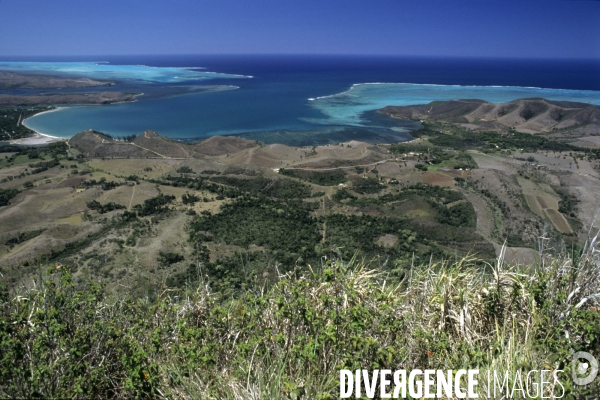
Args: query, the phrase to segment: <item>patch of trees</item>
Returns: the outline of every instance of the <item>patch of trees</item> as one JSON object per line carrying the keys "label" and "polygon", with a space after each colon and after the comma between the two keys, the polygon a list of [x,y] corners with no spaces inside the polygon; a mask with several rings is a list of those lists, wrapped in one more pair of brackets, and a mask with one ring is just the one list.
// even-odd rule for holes
{"label": "patch of trees", "polygon": [[363,194],[373,194],[378,193],[385,187],[377,179],[371,178],[361,178],[357,179],[352,179],[352,190],[358,193]]}
{"label": "patch of trees", "polygon": [[398,192],[392,193],[387,193],[377,197],[362,198],[358,198],[345,188],[337,191],[331,198],[338,202],[346,199],[350,199],[349,204],[353,206],[364,207],[370,205],[380,205],[404,200],[417,197],[421,197],[427,199],[435,199],[435,201],[442,204],[446,204],[465,199],[460,192],[449,188],[424,184],[424,183],[414,185],[403,188]]}
{"label": "patch of trees", "polygon": [[[355,249],[360,249],[365,255],[372,257],[376,255],[389,254],[396,256],[400,256],[402,252],[412,252],[415,248],[418,235],[412,230],[407,222],[403,220],[395,218],[380,218],[367,215],[360,216],[352,215],[332,214],[322,218],[323,221],[326,225],[326,247],[331,247],[338,248],[343,257],[347,259],[352,256]],[[376,239],[385,234],[391,234],[395,235],[399,238],[397,246],[391,249],[381,247],[376,244]]]}
{"label": "patch of trees", "polygon": [[[167,279],[167,285],[173,287],[179,287],[192,286],[196,285],[203,280],[209,279],[213,290],[225,297],[230,297],[233,291],[241,290],[246,286],[260,287],[269,278],[263,273],[275,268],[269,265],[269,259],[270,255],[260,251],[239,253],[234,256],[221,258],[214,263],[210,262],[208,257],[209,251],[205,246],[200,246],[198,262],[202,263],[200,268],[195,264],[189,264],[188,268],[182,272],[174,274]],[[275,270],[272,277],[277,276]]]}
{"label": "patch of trees", "polygon": [[125,209],[125,206],[113,202],[105,203],[107,204],[102,204],[95,200],[93,200],[87,203],[87,207],[92,210],[95,210],[102,214],[116,210],[123,209]]}
{"label": "patch of trees", "polygon": [[194,173],[194,172],[190,167],[186,166],[180,166],[176,171],[176,172],[181,173]]}
{"label": "patch of trees", "polygon": [[16,189],[4,189],[0,188],[0,207],[5,206],[10,204],[10,200],[11,200],[20,192]]}
{"label": "patch of trees", "polygon": [[481,148],[493,151],[500,149],[521,149],[534,152],[539,150],[556,151],[568,151],[581,150],[579,147],[549,139],[542,136],[535,135],[514,131],[504,134],[493,132],[479,132],[467,130],[463,130],[452,135],[443,134],[429,140],[434,145],[458,149]]}
{"label": "patch of trees", "polygon": [[342,170],[322,171],[313,171],[294,169],[282,169],[278,172],[281,174],[305,180],[318,185],[325,186],[335,186],[348,181],[345,174]]}
{"label": "patch of trees", "polygon": [[226,176],[217,176],[208,178],[204,177],[174,176],[167,176],[166,178],[157,180],[150,179],[149,182],[178,187],[185,187],[197,190],[205,190],[223,197],[235,198],[245,193],[283,199],[306,198],[311,197],[311,190],[310,186],[288,179],[268,179],[261,176],[249,179]]}
{"label": "patch of trees", "polygon": [[44,230],[42,229],[40,230],[35,230],[24,232],[17,234],[17,236],[7,239],[4,244],[12,248],[14,246],[27,241],[40,235]]}
{"label": "patch of trees", "polygon": [[59,155],[65,155],[67,150],[68,150],[68,146],[66,142],[62,141],[58,141],[60,142],[56,142],[48,143],[47,145],[44,149],[44,151],[50,155],[50,156],[55,157]]}
{"label": "patch of trees", "polygon": [[173,264],[184,260],[184,256],[180,254],[172,252],[165,252],[159,251],[159,256],[157,259],[160,263],[161,264],[165,266]]}
{"label": "patch of trees", "polygon": [[17,153],[23,150],[23,148],[22,146],[10,145],[4,145],[0,146],[0,153]]}
{"label": "patch of trees", "polygon": [[455,202],[464,199],[464,196],[458,191],[448,188],[421,183],[414,185],[402,189],[399,193],[393,193],[384,195],[378,198],[383,202],[391,202],[405,199],[411,196],[417,195],[432,199],[436,199],[437,202],[444,204]]}
{"label": "patch of trees", "polygon": [[388,193],[378,197],[362,198],[356,198],[342,188],[331,197],[338,202],[349,197],[348,204],[356,207],[363,208],[391,203],[409,199],[416,202],[425,201],[433,207],[436,212],[436,219],[439,223],[459,227],[475,227],[476,221],[476,214],[471,204],[465,201],[451,206],[450,204],[459,201],[464,200],[464,196],[460,192],[448,188],[423,184],[417,184],[403,189],[396,193]]}
{"label": "patch of trees", "polygon": [[600,159],[600,148],[596,149],[586,149],[589,158],[597,160]]}
{"label": "patch of trees", "polygon": [[44,156],[48,156],[54,159],[62,158],[66,158],[66,152],[68,148],[66,142],[61,141],[59,142],[53,142],[48,144],[44,147],[28,147],[9,145],[0,146],[0,153],[9,152],[14,152],[14,154],[6,160],[10,163],[18,156],[26,156],[30,159],[38,159]]}
{"label": "patch of trees", "polygon": [[99,181],[93,180],[95,179],[89,180],[87,180],[81,183],[81,186],[87,187],[100,186],[104,191],[111,190],[123,184],[113,181],[107,181],[105,177],[101,177]]}
{"label": "patch of trees", "polygon": [[158,196],[145,200],[144,203],[136,205],[133,208],[137,215],[141,217],[160,213],[168,209],[168,205],[174,200],[175,200],[175,196],[171,195],[165,195],[161,193]]}
{"label": "patch of trees", "polygon": [[[446,251],[441,245],[464,251],[479,251],[483,255],[494,256],[494,250],[473,231],[476,220],[475,212],[469,202],[450,203],[465,199],[460,192],[446,188],[422,184],[404,189],[399,193],[388,194],[374,198],[358,199],[344,188],[337,192],[349,194],[350,204],[356,204],[362,200],[377,202],[382,204],[403,199],[417,199],[431,204],[437,214],[428,220],[334,214],[318,217],[312,217],[310,205],[298,200],[279,200],[262,196],[241,195],[230,203],[223,205],[217,215],[206,212],[189,224],[190,242],[199,244],[210,242],[241,246],[247,250],[232,258],[220,258],[214,263],[209,263],[208,252],[199,254],[204,259],[202,269],[216,287],[239,288],[250,281],[255,282],[269,275],[268,267],[276,262],[280,272],[288,270],[298,263],[317,263],[322,255],[329,255],[332,250],[335,256],[350,259],[358,249],[361,255],[369,258],[380,256],[396,259],[413,252],[420,254],[424,252],[442,255]],[[200,273],[197,265],[190,265],[187,271],[179,273],[168,282],[170,286],[179,286],[197,280]],[[398,237],[398,243],[391,247],[382,247],[377,244],[377,239],[387,233]],[[248,250],[250,245],[262,246],[266,250],[249,256]],[[260,268],[253,260],[262,260]]]}
{"label": "patch of trees", "polygon": [[186,194],[182,195],[182,200],[183,204],[188,205],[192,205],[199,201],[200,199],[200,197],[193,194],[185,193]]}
{"label": "patch of trees", "polygon": [[207,178],[203,177],[175,176],[168,176],[162,179],[149,179],[148,181],[152,183],[177,187],[185,187],[201,191],[207,191],[217,195],[217,199],[219,196],[233,198],[237,197],[243,193],[237,188],[223,186],[210,182]]}
{"label": "patch of trees", "polygon": [[440,204],[432,199],[428,202],[433,206],[437,213],[437,219],[440,223],[458,227],[468,227],[473,228],[476,226],[477,216],[471,203],[467,202],[463,202],[450,207]]}
{"label": "patch of trees", "polygon": [[220,175],[221,173],[220,171],[216,170],[205,170],[201,171],[201,174],[212,175]]}
{"label": "patch of trees", "polygon": [[60,161],[56,159],[51,159],[53,160],[39,162],[37,163],[31,163],[30,162],[29,167],[34,169],[30,173],[35,174],[43,172],[49,169],[60,165]]}
{"label": "patch of trees", "polygon": [[335,201],[340,202],[346,199],[349,199],[354,200],[358,198],[354,195],[348,190],[344,188],[338,190],[333,194],[332,199]]}
{"label": "patch of trees", "polygon": [[559,203],[559,207],[558,211],[562,213],[571,217],[576,217],[577,205],[579,202],[579,200],[576,196],[571,194],[564,189],[560,189],[555,191],[560,197]]}
{"label": "patch of trees", "polygon": [[465,152],[460,152],[452,158],[452,167],[455,169],[474,169],[478,167],[477,163],[474,160],[471,155]]}
{"label": "patch of trees", "polygon": [[207,239],[206,233],[210,234],[213,241],[242,246],[246,248],[252,244],[265,247],[271,250],[280,251],[280,257],[291,258],[302,256],[305,260],[314,256],[314,245],[319,242],[320,237],[315,219],[311,217],[305,204],[299,201],[289,201],[283,202],[263,197],[257,197],[243,196],[228,204],[222,205],[220,213],[197,218],[190,226],[192,241],[202,241]]}
{"label": "patch of trees", "polygon": [[249,179],[231,177],[227,176],[210,177],[211,181],[234,187],[245,193],[260,195],[264,195],[270,197],[283,199],[306,198],[311,197],[311,189],[308,185],[288,179],[268,179],[261,176]]}
{"label": "patch of trees", "polygon": [[6,140],[30,137],[34,132],[21,123],[23,120],[36,114],[43,111],[48,111],[48,108],[31,108],[12,107],[8,108],[0,108],[0,140]]}

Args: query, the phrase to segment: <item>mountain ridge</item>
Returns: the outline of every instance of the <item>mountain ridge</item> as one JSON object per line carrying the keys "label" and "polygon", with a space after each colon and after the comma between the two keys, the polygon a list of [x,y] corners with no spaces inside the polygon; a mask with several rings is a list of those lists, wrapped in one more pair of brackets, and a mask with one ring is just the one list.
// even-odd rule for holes
{"label": "mountain ridge", "polygon": [[600,135],[600,107],[592,104],[561,101],[553,101],[541,98],[517,99],[506,103],[492,103],[478,99],[468,99],[444,101],[435,101],[427,104],[406,106],[388,106],[380,109],[379,113],[398,119],[421,120],[429,119],[451,123],[457,123],[471,129],[480,130],[505,131],[513,129],[522,132],[535,134],[540,133],[567,133],[571,136],[584,135]]}

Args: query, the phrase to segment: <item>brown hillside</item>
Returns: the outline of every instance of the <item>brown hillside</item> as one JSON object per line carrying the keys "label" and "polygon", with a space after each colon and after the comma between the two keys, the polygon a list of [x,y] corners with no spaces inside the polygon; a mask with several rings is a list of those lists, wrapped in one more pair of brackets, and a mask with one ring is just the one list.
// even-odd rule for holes
{"label": "brown hillside", "polygon": [[79,150],[87,157],[143,158],[170,158],[174,159],[195,158],[201,158],[205,156],[218,156],[237,153],[257,146],[257,142],[233,137],[212,137],[196,144],[186,144],[162,136],[152,131],[146,131],[139,135],[131,142],[119,141],[95,131],[89,130],[77,134],[69,140],[69,145]]}
{"label": "brown hillside", "polygon": [[550,132],[560,130],[572,130],[585,127],[587,134],[593,133],[600,134],[600,107],[584,103],[566,102],[556,102],[543,99],[534,98],[517,100],[507,103],[495,104],[479,100],[462,100],[439,102],[434,102],[425,105],[405,106],[390,106],[383,108],[378,112],[400,119],[432,119],[445,122],[466,123],[471,128],[488,129],[500,129],[513,128],[520,131],[532,133]]}
{"label": "brown hillside", "polygon": [[230,136],[213,136],[193,146],[190,152],[192,156],[196,157],[199,155],[204,155],[215,156],[229,154],[233,154],[243,150],[257,146],[257,142]]}

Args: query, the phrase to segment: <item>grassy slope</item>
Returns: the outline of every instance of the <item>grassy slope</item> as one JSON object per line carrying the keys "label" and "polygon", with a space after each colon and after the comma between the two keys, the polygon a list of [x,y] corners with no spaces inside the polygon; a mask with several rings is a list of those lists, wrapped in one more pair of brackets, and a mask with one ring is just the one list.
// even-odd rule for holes
{"label": "grassy slope", "polygon": [[[165,290],[154,299],[105,298],[102,288],[94,283],[85,291],[76,290],[67,269],[54,265],[42,279],[47,283],[24,293],[1,292],[0,340],[2,347],[0,366],[0,397],[101,397],[130,398],[135,397],[268,399],[281,398],[337,398],[340,368],[441,369],[478,368],[483,378],[487,370],[510,371],[510,376],[533,369],[566,369],[559,377],[569,394],[597,393],[598,387],[573,387],[569,370],[570,350],[597,353],[600,346],[600,318],[594,297],[600,283],[598,245],[594,240],[577,258],[562,254],[544,257],[544,264],[510,269],[499,260],[482,274],[480,264],[470,258],[413,266],[409,277],[398,286],[388,284],[386,277],[355,258],[347,263],[330,261],[301,275],[285,274],[270,289],[255,287],[224,299],[211,291],[209,283],[184,291]],[[479,388],[482,395],[486,385],[482,377]],[[560,387],[553,394],[560,397]]]}

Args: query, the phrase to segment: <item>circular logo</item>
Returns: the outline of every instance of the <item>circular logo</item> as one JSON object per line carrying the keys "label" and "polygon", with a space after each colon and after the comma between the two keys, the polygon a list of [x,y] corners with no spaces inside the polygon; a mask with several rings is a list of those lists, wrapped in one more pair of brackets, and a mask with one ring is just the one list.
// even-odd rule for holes
{"label": "circular logo", "polygon": [[[572,372],[573,382],[577,385],[586,385],[590,383],[595,379],[598,374],[598,361],[591,354],[586,352],[581,351],[573,354],[572,361]],[[580,359],[584,359],[588,362],[581,362]]]}

